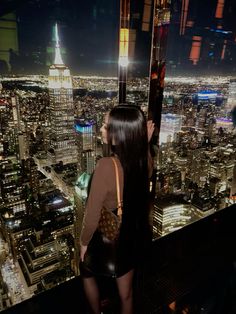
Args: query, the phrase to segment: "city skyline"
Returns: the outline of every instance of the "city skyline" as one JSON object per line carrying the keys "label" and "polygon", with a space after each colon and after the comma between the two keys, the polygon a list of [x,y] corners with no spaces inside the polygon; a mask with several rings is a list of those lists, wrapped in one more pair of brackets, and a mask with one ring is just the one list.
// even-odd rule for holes
{"label": "city skyline", "polygon": [[[104,33],[94,41],[96,30],[108,27],[105,19],[99,24],[104,14],[108,14],[112,24],[112,15],[119,16],[113,3],[107,6],[105,1],[93,1],[80,7],[89,11],[88,16],[82,17],[82,12],[74,12],[72,20],[68,19],[76,2],[71,0],[63,12],[64,1],[59,1],[56,11],[53,2],[32,1],[26,10],[27,1],[17,7],[25,23],[35,17],[36,11],[31,17],[30,12],[38,7],[39,13],[44,13],[46,23],[42,30],[44,37],[34,36],[32,49],[19,39],[19,52],[11,51],[13,62],[9,60],[10,71],[3,73],[0,79],[0,216],[1,223],[0,238],[1,257],[0,262],[0,311],[73,278],[78,275],[79,239],[90,178],[97,161],[106,154],[106,147],[102,142],[99,130],[103,122],[104,114],[119,103],[120,79],[117,74],[107,76],[106,62],[101,62],[101,75],[95,65],[112,55],[116,55],[112,64],[118,73],[118,24],[110,29],[111,37]],[[167,44],[165,81],[161,71],[148,76],[151,59],[151,39],[146,19],[141,33],[135,31],[134,20],[139,27],[142,20],[138,2],[134,1],[131,21],[133,40],[133,61],[123,71],[128,77],[123,82],[126,88],[124,95],[127,102],[140,106],[148,117],[150,102],[150,81],[160,79],[161,88],[157,90],[162,103],[154,103],[159,114],[160,130],[156,127],[150,146],[154,164],[150,187],[153,194],[152,223],[154,239],[166,235],[235,203],[236,187],[236,126],[231,115],[236,106],[234,67],[229,75],[222,75],[223,52],[231,52],[235,45],[224,38],[222,16],[217,10],[218,1],[211,1],[215,9],[211,20],[218,22],[219,30],[209,37],[209,46],[205,36],[212,30],[206,29],[198,37],[188,18],[202,6],[192,0],[190,7],[186,7],[187,1],[177,2],[177,7],[164,7],[161,25],[156,25]],[[94,73],[83,77],[82,70],[74,73],[76,66],[81,64],[83,57],[69,61],[75,52],[73,47],[78,44],[75,39],[75,31],[68,35],[72,23],[78,27],[77,13],[85,24],[93,21],[88,30],[94,35],[89,38],[84,34],[83,44],[90,40],[95,42],[87,56]],[[34,49],[36,40],[44,41],[43,48],[48,54],[39,68],[32,67],[30,76],[27,67],[23,68]],[[149,36],[149,45],[145,46],[148,60],[140,62],[142,36],[146,43]],[[171,54],[179,36],[183,36],[176,47],[183,47],[173,59]],[[15,30],[23,26],[13,18],[11,38],[16,35]],[[105,53],[107,41],[112,37],[116,42],[108,42],[116,54]],[[170,22],[170,41],[174,42],[172,49],[165,40]],[[21,65],[19,56],[29,48],[30,53]],[[32,38],[38,19],[32,28],[28,30],[28,39]],[[57,17],[64,12],[67,18],[64,22],[56,21]],[[202,76],[202,60],[209,65]],[[208,9],[200,25],[206,26]],[[52,25],[58,22],[52,39]],[[93,50],[98,43],[102,45],[101,50]],[[170,20],[169,8],[175,12]],[[53,8],[52,15],[48,15],[48,8]],[[41,75],[42,65],[46,73]],[[210,75],[213,69],[218,75]],[[201,60],[201,51],[206,58]],[[197,71],[188,75],[193,69]],[[236,61],[232,56],[232,64]],[[103,59],[98,59],[100,53]]]}

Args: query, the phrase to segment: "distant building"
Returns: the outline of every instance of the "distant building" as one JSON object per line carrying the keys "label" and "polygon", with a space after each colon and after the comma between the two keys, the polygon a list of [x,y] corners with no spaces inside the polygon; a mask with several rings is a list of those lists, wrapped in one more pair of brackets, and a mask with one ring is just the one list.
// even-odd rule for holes
{"label": "distant building", "polygon": [[28,185],[33,194],[37,194],[39,191],[39,185],[40,187],[39,178],[39,174],[37,166],[33,158],[29,158],[27,159],[22,161],[23,170],[25,181]]}
{"label": "distant building", "polygon": [[25,212],[26,208],[26,201],[25,201],[22,182],[23,182],[22,177],[21,166],[15,157],[1,162],[0,167],[0,175],[1,179],[0,186],[1,194],[3,202],[0,206],[0,208],[9,208],[12,212],[13,217],[21,212]]}
{"label": "distant building", "polygon": [[57,25],[55,26],[56,33],[56,38],[55,59],[54,63],[49,70],[49,85],[50,107],[50,118],[49,148],[48,152],[51,163],[55,164],[61,161],[65,164],[72,163],[77,161],[77,152],[75,140],[74,119],[73,89],[72,82],[72,78],[70,74],[70,70],[64,64],[61,58]]}
{"label": "distant building", "polygon": [[75,124],[78,152],[78,171],[79,177],[82,173],[87,172],[85,173],[90,174],[94,171],[96,158],[96,125],[94,121],[87,121],[84,119],[78,119]]}
{"label": "distant building", "polygon": [[[78,248],[80,233],[81,233],[83,216],[84,216],[85,202],[87,198],[88,187],[90,180],[91,175],[95,169],[96,161],[97,149],[96,140],[96,125],[95,121],[90,120],[83,118],[79,118],[81,119],[77,119],[75,124],[78,152],[78,177],[75,184],[75,193],[74,197],[75,209],[74,221],[75,231],[75,253],[77,261],[77,266],[79,259],[79,246]],[[78,273],[78,268],[74,270]]]}
{"label": "distant building", "polygon": [[203,193],[195,194],[193,197],[191,207],[192,209],[199,218],[206,216],[213,213],[215,210],[215,202],[213,202],[212,197],[203,191]]}
{"label": "distant building", "polygon": [[223,95],[219,91],[211,90],[202,90],[197,93],[193,95],[193,103],[198,105],[202,107],[206,107],[207,108],[210,104],[214,104],[219,106],[222,105],[223,101]]}
{"label": "distant building", "polygon": [[221,180],[219,178],[215,177],[211,177],[209,180],[209,187],[211,191],[212,195],[214,195],[214,196],[219,192],[220,188],[220,184]]}
{"label": "distant building", "polygon": [[160,144],[164,143],[171,142],[173,141],[176,134],[180,131],[182,126],[182,122],[183,116],[177,114],[173,114],[167,113],[169,114],[162,114],[161,116],[161,120],[160,139]]}
{"label": "distant building", "polygon": [[29,286],[39,283],[43,276],[59,268],[60,266],[59,244],[57,240],[55,240],[43,243],[38,243],[33,241],[29,238],[24,244],[24,248],[21,253],[20,258],[20,264],[25,275],[25,278]]}
{"label": "distant building", "polygon": [[170,194],[165,196],[157,198],[154,203],[153,216],[153,232],[154,236],[162,236],[179,229],[183,227],[189,223],[197,219],[196,215],[191,211],[190,204],[185,201],[180,197],[173,194]]}

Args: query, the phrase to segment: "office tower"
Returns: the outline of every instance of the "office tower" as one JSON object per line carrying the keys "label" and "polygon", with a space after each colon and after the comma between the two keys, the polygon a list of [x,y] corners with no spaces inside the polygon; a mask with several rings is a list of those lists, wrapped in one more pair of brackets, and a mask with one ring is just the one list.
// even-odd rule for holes
{"label": "office tower", "polygon": [[[6,96],[0,97],[0,114],[1,128],[0,132],[2,145],[3,145],[2,150],[4,150],[4,156],[6,157],[12,155],[16,156],[19,161],[26,158],[27,154],[27,149],[23,125],[21,121],[18,97],[15,95],[11,96]],[[0,150],[1,152],[1,147]]]}
{"label": "office tower", "polygon": [[28,187],[32,193],[33,195],[37,196],[37,193],[39,193],[40,182],[39,181],[39,172],[36,164],[33,158],[29,158],[27,159],[22,161],[23,172],[24,174],[24,178],[27,183]]}
{"label": "office tower", "polygon": [[175,114],[171,114],[169,113],[167,114],[162,114],[161,117],[161,121],[160,140],[160,144],[163,143],[167,143],[168,141],[172,142],[174,139],[176,134],[181,130],[182,124],[183,116]]}
{"label": "office tower", "polygon": [[20,264],[23,270],[24,270],[25,276],[29,286],[34,285],[42,281],[43,277],[47,274],[52,272],[60,268],[60,255],[59,251],[60,245],[59,241],[55,240],[48,241],[44,243],[38,242],[32,237],[27,239],[27,240],[24,244],[24,248],[20,255]]}
{"label": "office tower", "polygon": [[50,108],[50,121],[49,146],[48,155],[51,163],[63,162],[64,164],[76,162],[77,160],[77,153],[75,141],[74,118],[73,89],[72,82],[72,78],[70,74],[70,70],[64,64],[61,57],[57,24],[55,27],[56,42],[55,51],[55,58],[54,63],[49,70],[49,86]]}
{"label": "office tower", "polygon": [[162,236],[179,229],[183,227],[187,224],[193,221],[196,219],[196,215],[191,209],[190,205],[180,197],[176,196],[172,194],[170,194],[163,198],[159,197],[154,201],[153,222],[153,230],[154,236]]}
{"label": "office tower", "polygon": [[20,212],[24,212],[26,208],[25,200],[24,197],[23,192],[22,179],[21,166],[17,159],[13,156],[1,162],[0,168],[1,172],[1,184],[0,186],[3,202],[0,207],[7,208],[10,210],[12,215],[14,216]]}
{"label": "office tower", "polygon": [[21,119],[20,108],[19,103],[19,99],[16,95],[11,97],[12,108],[13,114],[13,120],[14,128],[16,136],[16,140],[19,147],[18,152],[18,156],[20,161],[21,160],[26,159],[28,155],[28,149],[26,141],[26,136],[24,131],[24,127],[23,123]]}
{"label": "office tower", "polygon": [[[2,128],[3,134],[3,143],[3,150],[2,155],[0,159],[0,207],[1,211],[2,231],[13,257],[16,257],[16,251],[15,242],[12,231],[15,227],[17,230],[21,222],[21,217],[25,216],[26,212],[26,202],[24,180],[23,176],[21,160],[19,158],[19,143],[17,143],[17,134],[12,126],[12,122],[13,121],[9,120],[9,124],[6,129]],[[18,229],[16,237],[19,239],[19,231]]]}
{"label": "office tower", "polygon": [[47,151],[47,144],[48,138],[47,134],[49,134],[49,112],[48,114],[49,108],[49,96],[47,92],[41,92],[39,93],[31,93],[28,97],[24,97],[24,95],[19,97],[20,109],[21,119],[24,125],[23,126],[24,133],[26,134],[26,139],[28,154],[30,157],[39,151]]}
{"label": "office tower", "polygon": [[[74,224],[75,228],[75,254],[78,266],[79,254],[79,246],[78,248],[79,241],[79,237],[81,232],[86,198],[87,198],[87,191],[91,175],[94,170],[96,162],[96,125],[94,121],[81,118],[76,120],[75,126],[76,132],[78,152],[78,178],[75,185],[75,194],[74,198],[75,206],[75,214],[74,218],[75,222]],[[75,268],[75,271],[78,275],[78,269]]]}
{"label": "office tower", "polygon": [[0,109],[0,119],[1,123],[0,132],[0,138],[1,144],[0,149],[1,153],[0,162],[0,174],[1,178],[0,182],[1,198],[2,196],[1,208],[8,209],[11,213],[14,216],[20,212],[24,212],[26,208],[22,182],[22,172],[21,161],[25,156],[25,149],[23,137],[20,128],[21,127],[17,99],[14,97],[0,97],[1,104]]}
{"label": "office tower", "polygon": [[90,175],[93,171],[95,167],[96,145],[96,126],[94,121],[87,121],[84,119],[77,119],[75,124],[78,152],[78,174],[80,175],[85,172]]}

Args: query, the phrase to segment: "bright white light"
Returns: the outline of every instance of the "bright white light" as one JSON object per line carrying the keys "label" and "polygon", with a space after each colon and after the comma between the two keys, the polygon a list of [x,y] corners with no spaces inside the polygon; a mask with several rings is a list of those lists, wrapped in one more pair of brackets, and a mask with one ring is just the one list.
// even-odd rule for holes
{"label": "bright white light", "polygon": [[119,59],[119,65],[123,67],[127,67],[129,63],[128,57],[124,56],[121,56]]}

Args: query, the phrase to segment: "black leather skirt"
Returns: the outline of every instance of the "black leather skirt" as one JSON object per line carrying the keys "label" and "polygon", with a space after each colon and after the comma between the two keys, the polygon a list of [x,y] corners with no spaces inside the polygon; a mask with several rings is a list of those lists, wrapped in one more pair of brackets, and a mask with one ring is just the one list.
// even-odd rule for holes
{"label": "black leather skirt", "polygon": [[134,260],[132,254],[132,249],[122,250],[122,246],[120,245],[119,240],[111,241],[103,237],[101,233],[97,230],[94,234],[88,246],[88,248],[84,258],[84,262],[80,262],[79,269],[80,267],[80,273],[82,277],[86,278],[98,276],[105,276],[117,278],[125,274],[134,268]]}

